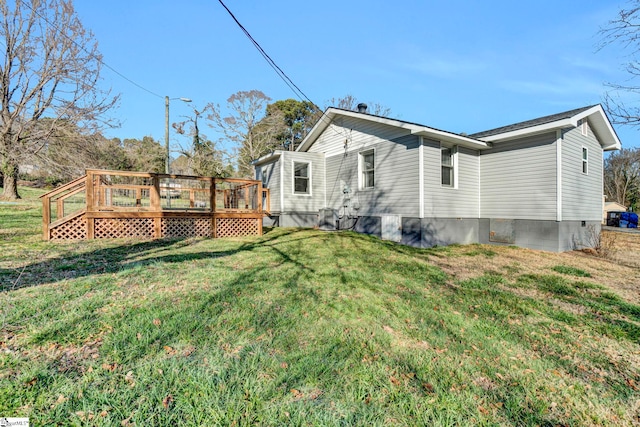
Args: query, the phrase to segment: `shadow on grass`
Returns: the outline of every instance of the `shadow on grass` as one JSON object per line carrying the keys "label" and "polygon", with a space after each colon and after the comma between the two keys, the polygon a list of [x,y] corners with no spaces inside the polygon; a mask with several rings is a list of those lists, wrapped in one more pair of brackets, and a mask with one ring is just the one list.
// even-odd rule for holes
{"label": "shadow on grass", "polygon": [[[158,263],[180,263],[205,259],[214,259],[230,256],[240,252],[250,251],[267,244],[271,244],[271,248],[277,252],[285,262],[295,263],[301,270],[310,268],[274,246],[275,241],[289,235],[299,232],[299,230],[292,229],[283,232],[271,233],[241,244],[230,249],[228,244],[222,244],[220,250],[216,250],[187,253],[178,253],[174,252],[193,243],[188,239],[165,239],[132,243],[126,243],[116,247],[103,248],[81,253],[74,251],[59,257],[48,259],[17,268],[0,268],[0,291],[6,291],[95,275],[107,273],[114,273],[131,268]],[[153,255],[160,250],[163,254]],[[298,237],[299,240],[311,237]],[[166,254],[167,249],[172,252]]]}

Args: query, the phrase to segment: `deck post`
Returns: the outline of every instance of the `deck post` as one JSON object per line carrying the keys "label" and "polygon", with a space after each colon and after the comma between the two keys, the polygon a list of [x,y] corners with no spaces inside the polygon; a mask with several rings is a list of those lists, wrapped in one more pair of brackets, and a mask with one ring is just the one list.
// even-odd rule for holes
{"label": "deck post", "polygon": [[[158,174],[151,174],[152,184],[150,191],[150,204],[152,212],[161,212],[160,183],[160,179]],[[153,220],[154,222],[154,238],[158,239],[162,237],[162,216],[155,216]]]}
{"label": "deck post", "polygon": [[50,236],[49,225],[51,221],[50,202],[50,196],[45,196],[42,200],[43,205],[42,209],[43,215],[43,240],[50,240]]}
{"label": "deck post", "polygon": [[263,216],[264,218],[263,211],[262,196],[263,194],[262,181],[259,181],[257,185],[257,190],[255,196],[257,200],[257,212],[259,213],[259,217],[257,218],[258,224],[258,233],[261,237],[263,233]]}
{"label": "deck post", "polygon": [[161,212],[160,193],[160,180],[158,174],[151,174],[152,186],[150,189],[150,206],[153,212]]}
{"label": "deck post", "polygon": [[210,186],[210,198],[211,220],[211,237],[214,238],[216,237],[216,178],[211,177]]}
{"label": "deck post", "polygon": [[[95,212],[96,208],[94,201],[94,192],[95,176],[93,171],[86,170],[85,184],[86,192],[85,198],[86,202],[86,213]],[[86,219],[87,233],[87,239],[95,239],[95,218],[91,215],[87,215]]]}

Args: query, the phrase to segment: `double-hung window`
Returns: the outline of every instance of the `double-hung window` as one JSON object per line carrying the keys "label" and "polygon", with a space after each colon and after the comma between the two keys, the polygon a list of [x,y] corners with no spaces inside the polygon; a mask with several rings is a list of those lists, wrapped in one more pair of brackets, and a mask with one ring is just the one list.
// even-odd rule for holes
{"label": "double-hung window", "polygon": [[370,150],[363,152],[359,153],[360,173],[361,176],[360,181],[360,189],[369,189],[374,188],[375,182],[375,154],[374,150]]}
{"label": "double-hung window", "polygon": [[455,187],[455,167],[456,153],[457,151],[455,146],[453,147],[441,147],[441,182],[442,186],[447,187]]}
{"label": "double-hung window", "polygon": [[300,162],[293,162],[294,170],[294,194],[310,194],[311,189],[310,182],[311,170],[310,163]]}
{"label": "double-hung window", "polygon": [[583,147],[582,150],[582,173],[584,174],[588,174],[588,149],[585,147]]}

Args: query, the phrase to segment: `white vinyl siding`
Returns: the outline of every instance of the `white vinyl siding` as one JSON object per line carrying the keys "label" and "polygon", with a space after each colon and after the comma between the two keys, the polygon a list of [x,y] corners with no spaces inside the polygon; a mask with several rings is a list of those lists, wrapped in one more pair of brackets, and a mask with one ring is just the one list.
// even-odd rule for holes
{"label": "white vinyl siding", "polygon": [[[572,129],[563,132],[562,158],[562,200],[563,220],[578,220],[599,221],[602,216],[602,165],[603,151],[593,132],[588,131],[586,137],[582,133],[581,127]],[[583,173],[584,163],[584,149],[587,149],[588,173]]]}
{"label": "white vinyl siding", "polygon": [[[324,207],[324,195],[325,187],[323,170],[325,166],[324,157],[319,153],[293,152],[283,151],[280,158],[283,169],[282,173],[285,179],[281,180],[285,197],[281,212],[317,212]],[[310,194],[302,194],[294,193],[294,164],[307,163],[310,165],[309,171],[310,177],[309,188]]]}
{"label": "white vinyl siding", "polygon": [[386,142],[410,134],[409,130],[350,117],[339,117],[322,133],[308,151],[315,152],[324,153],[326,158],[345,154],[345,145],[347,151],[362,151],[377,144]]}
{"label": "white vinyl siding", "polygon": [[256,168],[258,177],[262,180],[263,187],[268,188],[270,192],[270,208],[271,212],[280,212],[280,168],[279,159],[271,163],[264,164]]}
{"label": "white vinyl siding", "polygon": [[[342,209],[345,199],[344,188],[350,188],[350,203],[359,207],[357,215],[366,215],[395,214],[406,216],[418,217],[420,200],[419,193],[419,137],[410,135],[405,137],[398,138],[393,141],[385,141],[370,147],[375,150],[375,186],[371,189],[359,190],[359,158],[362,150],[352,151],[339,153],[326,159],[327,201],[327,206],[336,209]],[[354,138],[352,142],[354,147],[362,146],[362,142]]]}
{"label": "white vinyl siding", "polygon": [[457,146],[454,163],[457,162],[457,171],[454,175],[454,184],[457,180],[457,188],[442,186],[441,165],[442,159],[441,146],[439,142],[425,139],[423,145],[424,189],[424,216],[428,218],[478,218],[479,214],[479,156],[478,151]]}
{"label": "white vinyl siding", "polygon": [[528,219],[541,220],[556,220],[557,200],[556,134],[554,132],[505,142],[495,143],[494,148],[481,152],[480,158],[481,178],[480,198],[481,202],[480,218]]}

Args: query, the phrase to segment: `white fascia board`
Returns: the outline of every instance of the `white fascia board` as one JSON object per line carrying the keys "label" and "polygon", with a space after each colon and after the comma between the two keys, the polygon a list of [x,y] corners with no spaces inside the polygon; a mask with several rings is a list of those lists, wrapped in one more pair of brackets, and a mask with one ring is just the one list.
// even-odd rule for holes
{"label": "white fascia board", "polygon": [[258,166],[266,163],[270,163],[277,160],[281,155],[282,151],[280,150],[275,150],[273,152],[259,158],[251,162],[254,166]]}
{"label": "white fascia board", "polygon": [[428,127],[382,117],[344,110],[329,108],[323,115],[300,145],[296,151],[307,151],[317,138],[331,123],[337,115],[364,120],[408,130],[412,135],[423,136],[475,149],[491,148],[491,144],[487,142],[448,132],[442,131]]}
{"label": "white fascia board", "polygon": [[429,139],[432,139],[465,147],[473,149],[487,149],[492,147],[491,143],[455,134],[426,127],[419,127],[411,132],[412,134],[425,137]]}
{"label": "white fascia board", "polygon": [[296,151],[301,152],[306,152],[310,147],[322,133],[332,122],[337,110],[330,108],[323,112],[321,117],[311,130],[303,140],[296,150]]}
{"label": "white fascia board", "polygon": [[516,130],[480,138],[482,141],[493,142],[499,142],[506,140],[548,132],[554,131],[560,128],[576,127],[577,126],[571,118],[561,120]]}
{"label": "white fascia board", "polygon": [[587,118],[592,126],[593,130],[605,151],[616,150],[620,149],[621,145],[616,133],[603,110],[601,106],[597,105],[587,110],[566,119],[559,120],[543,124],[480,138],[481,140],[489,142],[496,142],[543,133],[565,128],[574,128],[578,126],[578,122],[582,119]]}
{"label": "white fascia board", "polygon": [[621,143],[617,135],[604,111],[600,105],[598,105],[573,117],[575,118],[575,127],[578,121],[582,119],[587,118],[604,151],[621,150]]}

